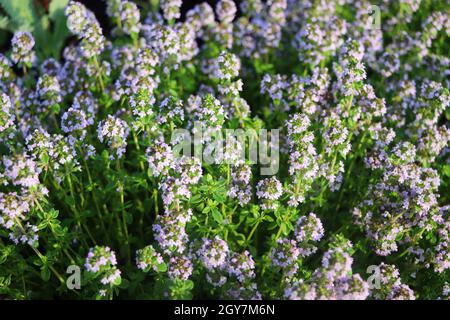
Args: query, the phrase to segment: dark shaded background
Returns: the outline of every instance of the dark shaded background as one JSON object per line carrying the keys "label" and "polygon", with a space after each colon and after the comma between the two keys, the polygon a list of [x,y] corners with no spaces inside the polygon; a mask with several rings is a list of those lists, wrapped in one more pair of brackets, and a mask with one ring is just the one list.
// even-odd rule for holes
{"label": "dark shaded background", "polygon": [[[96,16],[104,31],[104,34],[108,34],[111,29],[110,22],[106,13],[106,1],[102,0],[76,0],[84,5],[88,8],[95,13]],[[197,4],[204,2],[209,3],[213,9],[218,0],[183,0],[181,10],[181,19],[183,19],[187,11],[192,8]],[[143,1],[134,1],[140,8],[143,5],[148,5],[150,2],[150,0],[145,0]],[[240,1],[234,1],[237,7]],[[141,21],[145,20],[145,16],[141,16]]]}
{"label": "dark shaded background", "polygon": [[[108,36],[112,28],[112,26],[106,13],[106,0],[75,0],[83,4],[92,11],[93,11],[103,30],[103,34]],[[181,10],[181,19],[183,20],[187,11],[192,8],[197,4],[204,2],[209,3],[213,9],[218,0],[183,0]],[[4,30],[0,30],[0,51],[3,52],[9,49],[11,39],[13,35],[10,31]],[[48,7],[51,0],[34,0],[36,7],[48,13]],[[136,3],[141,10],[144,7],[149,8],[151,0],[129,0]],[[239,15],[239,0],[234,0],[238,10]],[[0,6],[0,16],[5,14]],[[142,22],[146,17],[144,13],[141,17]],[[71,42],[71,38],[69,38],[67,42]]]}

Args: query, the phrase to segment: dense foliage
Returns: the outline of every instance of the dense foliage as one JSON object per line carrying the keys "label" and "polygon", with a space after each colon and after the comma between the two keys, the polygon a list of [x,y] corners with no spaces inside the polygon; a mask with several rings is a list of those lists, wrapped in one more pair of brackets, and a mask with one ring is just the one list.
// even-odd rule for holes
{"label": "dense foliage", "polygon": [[[53,1],[45,15],[56,19],[45,28],[36,27],[24,17],[12,36],[11,45],[0,56],[0,298],[149,299],[211,298],[254,299],[449,299],[450,165],[449,57],[450,9],[447,1],[419,0],[378,1],[378,8],[364,0],[269,0],[222,1],[195,5],[181,17],[181,0],[141,1],[106,0],[107,15],[113,28],[104,32],[94,13],[79,2]],[[181,128],[218,134],[234,128],[254,133],[262,146],[261,129],[280,130],[279,142],[271,138],[271,155],[280,154],[271,175],[261,169],[269,164],[237,156],[250,148],[250,141],[231,138],[233,147],[214,155],[214,163],[176,152],[180,137],[173,137]],[[66,27],[54,25],[62,19],[73,36],[58,54],[66,35],[50,37]],[[2,0],[0,4],[12,17],[22,1]],[[202,139],[188,142],[205,148],[214,138],[207,134]],[[76,286],[77,265],[81,268],[80,288]]]}

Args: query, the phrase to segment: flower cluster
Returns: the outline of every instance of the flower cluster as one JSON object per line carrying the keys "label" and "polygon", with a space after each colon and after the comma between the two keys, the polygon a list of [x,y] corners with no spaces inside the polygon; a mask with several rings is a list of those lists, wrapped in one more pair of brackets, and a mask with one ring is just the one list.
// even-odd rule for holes
{"label": "flower cluster", "polygon": [[[98,139],[102,142],[106,142],[110,147],[116,154],[117,158],[121,158],[126,151],[127,141],[127,137],[129,133],[129,128],[125,121],[121,120],[120,118],[109,115],[108,118],[100,122],[98,126]],[[111,155],[111,159],[115,159],[113,155]]]}
{"label": "flower cluster", "polygon": [[[449,15],[446,1],[380,1],[380,17],[369,0],[310,1],[292,0],[222,0],[194,3],[178,0],[144,1],[108,0],[97,6],[85,1],[33,1],[33,23],[4,18],[12,32],[10,46],[5,42],[0,57],[0,290],[4,299],[199,299],[449,299],[450,234],[450,93],[448,45]],[[85,261],[82,285],[78,290],[63,290],[67,267]],[[25,9],[20,0],[6,12]],[[55,40],[67,36],[63,49]]]}
{"label": "flower cluster", "polygon": [[391,265],[382,263],[377,266],[378,270],[376,275],[379,275],[378,283],[375,284],[374,289],[371,293],[371,297],[378,299],[401,300],[415,300],[415,295],[412,289],[407,285],[402,283],[401,281],[399,272],[395,265]]}
{"label": "flower cluster", "polygon": [[161,2],[161,6],[163,13],[164,18],[168,21],[172,21],[172,20],[180,18],[180,8],[182,4],[182,0],[164,0]]}
{"label": "flower cluster", "polygon": [[35,46],[35,41],[32,35],[28,32],[16,32],[11,42],[12,48],[12,53],[11,58],[13,62],[18,64],[22,64],[26,66],[31,66],[35,59],[35,54],[33,50],[34,44]]}
{"label": "flower cluster", "polygon": [[243,162],[238,162],[231,167],[231,174],[232,182],[228,194],[229,197],[237,199],[240,205],[246,205],[251,200],[252,196],[252,188],[250,183],[251,175],[251,167]]}
{"label": "flower cluster", "polygon": [[[84,266],[88,272],[93,273],[97,276],[101,277],[100,282],[105,286],[110,286],[110,287],[119,285],[121,282],[121,271],[116,267],[117,263],[116,256],[114,252],[108,247],[97,246],[90,249],[87,255]],[[102,295],[104,291],[100,291],[100,295]]]}
{"label": "flower cluster", "polygon": [[285,277],[289,278],[293,277],[297,273],[301,260],[315,253],[318,248],[312,244],[318,241],[324,236],[324,231],[321,220],[313,213],[309,213],[309,215],[300,217],[297,222],[297,224],[292,238],[280,238],[277,240],[277,244],[271,253],[271,259],[273,265],[282,269]]}
{"label": "flower cluster", "polygon": [[102,33],[102,29],[94,14],[83,5],[81,3],[74,1],[70,1],[65,11],[67,18],[67,25],[70,31],[77,36],[81,40],[79,49],[84,57],[89,58],[94,58],[104,50],[105,44],[105,39]]}
{"label": "flower cluster", "polygon": [[282,186],[280,182],[275,176],[271,178],[267,178],[258,182],[256,189],[256,195],[261,201],[261,209],[266,210],[275,210],[278,206],[277,200],[279,199],[282,194]]}
{"label": "flower cluster", "polygon": [[295,281],[287,285],[284,293],[286,298],[291,299],[301,299],[312,300],[316,299],[323,300],[363,300],[367,298],[369,294],[369,285],[363,280],[359,274],[352,274],[352,266],[353,260],[351,256],[352,245],[348,240],[336,238],[330,245],[330,249],[325,252],[322,258],[321,266],[315,270],[310,279]]}
{"label": "flower cluster", "polygon": [[217,289],[223,288],[223,298],[241,299],[245,298],[260,299],[260,293],[258,292],[256,284],[252,282],[255,277],[255,263],[252,257],[248,251],[238,253],[230,250],[227,243],[219,237],[212,239],[203,238],[201,246],[198,249],[195,254],[198,260],[199,264],[207,270],[206,279],[211,286]]}
{"label": "flower cluster", "polygon": [[0,103],[1,107],[0,116],[0,140],[4,137],[8,137],[8,135],[13,134],[13,130],[15,125],[15,115],[11,101],[8,95],[7,95],[3,93],[0,97]]}
{"label": "flower cluster", "polygon": [[162,257],[153,247],[154,246],[149,245],[142,249],[136,251],[136,264],[138,268],[144,271],[149,271],[151,268],[155,272],[166,269],[166,266]]}
{"label": "flower cluster", "polygon": [[365,229],[367,236],[374,241],[375,252],[380,255],[387,255],[398,250],[398,239],[402,238],[405,242],[415,241],[421,232],[420,230],[430,230],[440,214],[437,199],[436,191],[440,183],[436,171],[430,168],[423,168],[413,163],[416,153],[415,147],[409,143],[402,143],[394,146],[386,161],[381,180],[374,184],[369,185],[369,189],[367,197],[353,212],[357,223]]}
{"label": "flower cluster", "polygon": [[318,165],[317,151],[314,145],[314,134],[308,130],[311,123],[309,117],[303,114],[294,114],[286,123],[288,143],[289,147],[289,172],[293,179],[292,184],[287,191],[290,196],[289,205],[296,207],[300,203],[304,202],[307,194],[311,189],[314,182],[318,177],[319,166]]}

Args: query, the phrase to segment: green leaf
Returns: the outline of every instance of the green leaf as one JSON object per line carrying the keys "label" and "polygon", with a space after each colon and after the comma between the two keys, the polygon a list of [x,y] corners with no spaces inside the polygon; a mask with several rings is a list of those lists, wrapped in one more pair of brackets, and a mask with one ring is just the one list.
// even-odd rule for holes
{"label": "green leaf", "polygon": [[52,232],[56,235],[54,236],[60,237],[64,236],[67,231],[67,229],[61,227],[60,225],[56,224],[52,224]]}
{"label": "green leaf", "polygon": [[283,222],[280,226],[281,232],[281,234],[285,235],[283,234],[285,234],[287,230],[287,226],[286,223]]}
{"label": "green leaf", "polygon": [[65,203],[72,207],[73,206],[75,205],[75,199],[71,196],[66,196],[65,199]]}
{"label": "green leaf", "polygon": [[245,236],[239,233],[236,233],[235,236],[236,238],[236,242],[241,246],[245,245],[246,241],[246,240]]}
{"label": "green leaf", "polygon": [[441,172],[446,176],[450,177],[450,164],[445,164],[447,165],[443,165],[441,168]]}
{"label": "green leaf", "polygon": [[124,212],[124,217],[127,224],[132,224],[133,218],[132,214],[131,213],[127,211],[128,212]]}
{"label": "green leaf", "polygon": [[64,11],[69,1],[70,0],[51,0],[49,7],[49,16],[51,20],[56,21],[61,15],[64,16]]}
{"label": "green leaf", "polygon": [[45,229],[48,225],[48,221],[46,220],[42,221],[42,222],[37,225],[39,226],[37,226],[39,230],[41,230]]}
{"label": "green leaf", "polygon": [[190,203],[195,204],[199,204],[202,200],[202,196],[199,194],[192,196],[189,200]]}
{"label": "green leaf", "polygon": [[128,280],[124,279],[122,279],[119,287],[122,289],[125,289],[129,288],[130,284],[130,282]]}
{"label": "green leaf", "polygon": [[212,208],[211,212],[212,214],[213,219],[220,224],[224,223],[223,222],[223,217],[222,215],[217,208]]}
{"label": "green leaf", "polygon": [[7,29],[10,22],[11,21],[7,18],[9,17],[4,16],[0,16],[0,29]]}
{"label": "green leaf", "polygon": [[48,268],[45,266],[44,265],[41,269],[41,278],[45,281],[47,282],[50,278],[50,272],[49,268]]}
{"label": "green leaf", "polygon": [[109,161],[109,154],[107,150],[103,150],[101,154],[102,159],[105,161]]}
{"label": "green leaf", "polygon": [[202,211],[202,213],[209,213],[211,210],[212,209],[208,206],[206,206]]}
{"label": "green leaf", "polygon": [[47,154],[43,154],[41,157],[42,163],[44,164],[48,164],[50,159],[49,155]]}
{"label": "green leaf", "polygon": [[68,30],[66,21],[66,17],[64,13],[64,10],[69,0],[52,0],[49,6],[49,18],[53,21],[54,25],[52,37],[52,54],[54,58],[59,57],[60,52],[64,44],[65,40],[70,34],[69,30]]}
{"label": "green leaf", "polygon": [[158,271],[159,272],[163,273],[167,271],[167,266],[164,262],[163,264],[159,264],[157,267]]}
{"label": "green leaf", "polygon": [[221,203],[225,202],[226,198],[225,197],[222,193],[216,193],[216,191],[213,195],[214,200],[215,200],[220,203]]}
{"label": "green leaf", "polygon": [[184,285],[184,289],[187,290],[192,290],[194,286],[194,284],[192,280],[187,280]]}
{"label": "green leaf", "polygon": [[13,249],[13,246],[5,246],[7,247],[2,247],[0,253],[0,264],[4,263],[7,259],[12,253]]}
{"label": "green leaf", "polygon": [[29,31],[33,31],[35,25],[37,21],[37,17],[34,6],[33,0],[0,0],[1,5],[10,18],[11,26],[14,30]]}
{"label": "green leaf", "polygon": [[121,285],[122,281],[122,279],[123,278],[120,277],[116,278],[114,282],[112,283],[117,286]]}
{"label": "green leaf", "polygon": [[60,110],[61,110],[61,106],[58,104],[54,104],[51,108],[53,113],[58,114],[59,114]]}
{"label": "green leaf", "polygon": [[53,218],[51,219],[56,219],[58,217],[59,211],[54,209],[51,209],[48,213],[49,217]]}

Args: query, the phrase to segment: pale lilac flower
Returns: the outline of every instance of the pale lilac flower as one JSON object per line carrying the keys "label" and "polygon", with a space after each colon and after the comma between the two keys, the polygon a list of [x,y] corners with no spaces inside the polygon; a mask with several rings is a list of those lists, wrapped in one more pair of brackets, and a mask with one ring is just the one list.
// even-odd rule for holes
{"label": "pale lilac flower", "polygon": [[161,7],[163,12],[164,17],[167,21],[171,21],[180,18],[181,14],[180,13],[180,9],[182,4],[182,0],[162,0],[160,4]]}
{"label": "pale lilac flower", "polygon": [[[98,137],[101,142],[106,142],[111,149],[115,152],[118,159],[122,157],[126,150],[127,142],[127,137],[129,133],[129,128],[126,122],[119,118],[109,115],[106,120],[99,122],[98,129]],[[110,158],[114,159],[113,154]]]}
{"label": "pale lilac flower", "polygon": [[204,237],[202,245],[197,254],[204,267],[209,270],[214,270],[214,269],[223,267],[227,262],[227,258],[229,251],[227,243],[223,240],[217,236],[211,240]]}
{"label": "pale lilac flower", "polygon": [[277,200],[279,199],[282,194],[282,185],[276,177],[270,177],[272,178],[267,178],[258,182],[256,189],[256,195],[261,201],[261,208],[264,210],[275,210],[278,206]]}
{"label": "pale lilac flower", "polygon": [[28,32],[19,31],[15,33],[11,41],[12,51],[11,58],[14,63],[19,63],[28,65],[33,63],[35,59],[33,48],[35,43],[33,36]]}
{"label": "pale lilac flower", "polygon": [[229,24],[234,20],[237,9],[235,3],[231,0],[219,0],[216,5],[216,13],[219,20],[220,21],[225,24]]}
{"label": "pale lilac flower", "polygon": [[193,265],[190,257],[180,255],[182,256],[172,256],[170,259],[169,264],[168,275],[171,279],[175,279],[188,280],[191,275],[193,271]]}

